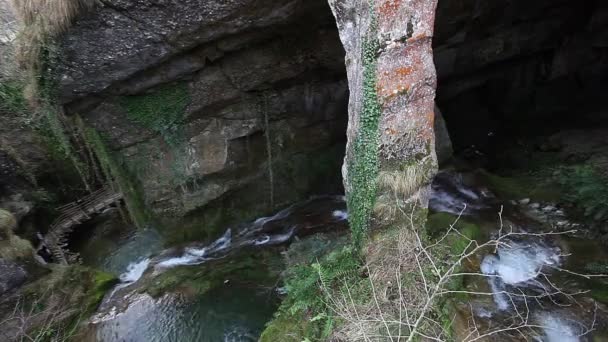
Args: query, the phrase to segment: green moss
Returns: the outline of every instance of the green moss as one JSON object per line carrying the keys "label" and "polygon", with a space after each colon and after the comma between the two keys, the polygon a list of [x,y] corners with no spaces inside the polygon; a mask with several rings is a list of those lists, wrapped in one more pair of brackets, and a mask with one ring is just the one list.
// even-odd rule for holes
{"label": "green moss", "polygon": [[457,255],[463,252],[466,248],[470,240],[480,240],[483,234],[482,230],[478,224],[469,221],[462,217],[458,220],[458,216],[441,212],[429,215],[426,225],[427,233],[433,238],[437,238],[446,232],[452,224],[456,230],[457,229],[460,234],[452,234],[448,236],[448,241],[446,245],[450,246],[450,254]]}
{"label": "green moss", "polygon": [[507,199],[515,199],[530,198],[537,201],[543,201],[556,202],[562,197],[562,190],[548,178],[544,177],[540,178],[534,175],[520,175],[516,177],[504,177],[493,174],[483,170],[479,170],[478,173],[483,181],[489,185],[490,189],[496,193],[501,197]]}
{"label": "green moss", "polygon": [[96,309],[98,305],[102,300],[107,292],[114,287],[114,286],[118,281],[113,275],[102,271],[94,270],[92,278],[92,285],[88,295],[87,306],[91,312]]}
{"label": "green moss", "polygon": [[27,102],[23,95],[23,86],[21,83],[14,81],[4,81],[0,83],[0,109],[12,112],[14,114],[23,114],[28,111],[28,107]]}
{"label": "green moss", "polygon": [[318,327],[309,319],[302,315],[294,315],[285,313],[277,316],[270,322],[267,325],[260,337],[259,342],[274,342],[278,341],[291,342],[304,342],[307,336],[318,336]]}
{"label": "green moss", "polygon": [[[460,255],[468,249],[470,240],[476,240],[481,243],[485,239],[484,232],[478,224],[470,221],[465,218],[443,212],[429,215],[426,225],[426,230],[433,239],[437,239],[443,236],[451,226],[458,230],[459,234],[448,234],[444,243],[444,247],[434,251],[436,260],[444,260],[444,267],[448,267],[453,264]],[[437,316],[443,327],[445,332],[451,332],[452,321],[456,313],[456,308],[454,304],[454,299],[467,301],[467,295],[462,292],[454,296],[444,297],[440,298],[434,307],[433,312]],[[459,291],[465,288],[465,276],[452,277],[445,285],[445,289],[453,291]],[[465,269],[464,265],[459,265],[454,271],[454,273],[461,273]]]}
{"label": "green moss", "polygon": [[119,102],[126,111],[129,119],[149,129],[161,134],[167,144],[173,148],[180,148],[183,142],[183,134],[182,127],[185,111],[190,99],[187,86],[184,82],[159,87],[152,92],[146,94],[129,96],[122,97]]}
{"label": "green moss", "polygon": [[374,12],[372,13],[370,29],[363,43],[362,55],[363,67],[363,99],[362,108],[359,118],[359,129],[348,164],[348,176],[349,190],[347,194],[347,202],[349,213],[349,221],[354,243],[359,246],[368,229],[368,223],[374,207],[377,189],[376,180],[379,168],[379,159],[378,155],[379,145],[379,121],[381,114],[381,108],[379,104],[376,89],[376,79],[377,59],[376,54],[379,48],[379,44],[376,38],[377,26]]}
{"label": "green moss", "polygon": [[135,180],[135,177],[129,174],[123,162],[109,150],[102,138],[96,130],[92,128],[84,126],[84,123],[80,122],[87,141],[92,148],[99,162],[106,179],[112,181],[118,188],[122,192],[124,200],[132,220],[137,227],[144,227],[150,223],[151,217],[145,206],[141,190]]}
{"label": "green moss", "polygon": [[129,119],[134,122],[159,134],[170,149],[173,156],[173,162],[170,167],[173,174],[170,178],[170,184],[176,187],[183,186],[187,183],[188,179],[186,172],[187,155],[186,155],[184,127],[184,119],[186,108],[190,101],[189,91],[186,83],[181,82],[158,87],[149,93],[129,96],[120,97],[118,102],[125,110]]}
{"label": "green moss", "polygon": [[151,279],[144,279],[145,283],[141,286],[140,291],[145,292],[154,297],[159,297],[169,291],[182,290],[186,292],[201,295],[212,289],[224,284],[225,280],[230,280],[231,283],[246,283],[265,284],[271,286],[275,284],[280,270],[280,260],[278,255],[271,250],[259,251],[244,251],[237,255],[205,264],[201,267],[181,267],[173,268]]}
{"label": "green moss", "polygon": [[608,284],[603,281],[595,279],[591,279],[586,282],[587,289],[588,287],[590,292],[591,297],[598,301],[608,305]]}

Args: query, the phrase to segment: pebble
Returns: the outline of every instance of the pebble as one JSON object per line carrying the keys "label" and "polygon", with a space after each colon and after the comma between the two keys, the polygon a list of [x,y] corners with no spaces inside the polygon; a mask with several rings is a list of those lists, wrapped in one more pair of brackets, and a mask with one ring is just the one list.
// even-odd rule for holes
{"label": "pebble", "polygon": [[544,212],[548,212],[552,211],[556,209],[554,206],[548,205],[546,206],[542,209]]}
{"label": "pebble", "polygon": [[528,198],[523,198],[525,199],[521,199],[519,202],[520,204],[525,205],[529,204],[530,203],[530,199]]}
{"label": "pebble", "polygon": [[530,207],[534,209],[538,209],[540,206],[540,204],[538,203],[533,203],[529,205]]}

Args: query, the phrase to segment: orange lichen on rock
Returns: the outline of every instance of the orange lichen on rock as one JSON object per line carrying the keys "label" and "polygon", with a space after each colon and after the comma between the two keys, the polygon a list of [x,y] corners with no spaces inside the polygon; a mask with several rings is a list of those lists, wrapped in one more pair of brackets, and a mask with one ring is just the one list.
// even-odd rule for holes
{"label": "orange lichen on rock", "polygon": [[400,7],[403,1],[404,0],[384,0],[378,2],[378,12],[381,16],[382,17],[392,16],[397,14]]}
{"label": "orange lichen on rock", "polygon": [[384,104],[396,96],[400,95],[404,95],[416,90],[425,84],[425,76],[428,71],[420,52],[421,46],[414,44],[403,45],[393,49],[387,53],[387,58],[394,58],[391,60],[400,60],[402,63],[390,63],[382,64],[378,73],[377,88],[380,103]]}

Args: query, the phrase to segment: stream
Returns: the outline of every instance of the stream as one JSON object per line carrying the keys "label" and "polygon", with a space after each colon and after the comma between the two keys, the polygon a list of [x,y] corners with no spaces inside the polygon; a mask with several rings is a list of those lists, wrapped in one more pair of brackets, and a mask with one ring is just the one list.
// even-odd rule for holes
{"label": "stream", "polygon": [[[238,281],[238,274],[271,267],[272,260],[280,259],[280,253],[290,241],[321,232],[346,230],[348,217],[342,196],[323,196],[292,205],[272,215],[229,228],[214,241],[163,249],[162,237],[153,230],[134,231],[114,237],[105,249],[97,249],[97,256],[82,254],[84,262],[118,275],[120,282],[104,299],[97,312],[90,320],[86,341],[110,342],[121,341],[255,341],[278,307],[280,291],[278,277],[269,277],[270,281]],[[493,249],[483,249],[466,263],[463,285],[467,295],[456,300],[457,314],[453,322],[456,340],[472,340],[476,336],[491,333],[485,340],[563,342],[608,340],[606,333],[605,278],[583,276],[589,263],[608,259],[604,246],[584,235],[584,225],[571,220],[567,212],[554,203],[536,203],[526,198],[500,198],[473,173],[441,171],[434,181],[429,205],[431,213],[448,213],[481,227],[483,239],[494,239],[509,232],[513,233]],[[183,285],[177,282],[159,294],[151,295],[149,289],[161,282],[169,272],[207,272],[228,265],[239,264],[244,250],[254,256],[249,268],[240,269],[233,274],[222,274],[221,284],[206,291],[197,291],[197,284]],[[469,333],[475,328],[477,335]]]}
{"label": "stream", "polygon": [[553,203],[532,202],[529,198],[505,199],[499,198],[472,173],[458,173],[443,171],[436,177],[430,202],[430,209],[435,212],[449,213],[460,216],[460,220],[479,226],[486,241],[491,240],[501,241],[497,245],[482,249],[468,261],[464,268],[464,285],[465,299],[458,300],[458,316],[454,324],[457,340],[473,340],[478,336],[488,335],[480,340],[566,342],[608,340],[606,333],[606,305],[593,298],[599,298],[597,289],[605,289],[608,284],[603,276],[589,274],[586,266],[596,261],[606,260],[607,255],[600,243],[589,238],[585,226],[570,219],[566,210]]}
{"label": "stream", "polygon": [[[176,286],[155,297],[145,292],[145,286],[152,286],[163,276],[174,270],[196,271],[224,267],[225,263],[239,263],[244,251],[259,253],[263,250],[271,254],[271,258],[260,258],[254,262],[262,264],[267,260],[280,259],[280,250],[276,247],[298,238],[325,231],[346,231],[347,223],[346,205],[343,196],[322,196],[289,206],[271,216],[259,218],[251,222],[228,228],[221,237],[209,243],[192,243],[182,246],[161,250],[161,236],[152,230],[137,231],[120,237],[118,243],[114,244],[115,250],[104,258],[83,255],[83,260],[93,262],[96,266],[119,275],[120,283],[105,296],[97,312],[90,321],[85,340],[102,342],[119,341],[235,341],[256,341],[267,322],[271,319],[279,304],[278,279],[273,279],[271,284],[255,284],[237,281],[238,275],[227,274],[221,281],[221,286],[216,286],[200,294],[190,288]],[[249,272],[263,267],[254,263],[243,270]]]}

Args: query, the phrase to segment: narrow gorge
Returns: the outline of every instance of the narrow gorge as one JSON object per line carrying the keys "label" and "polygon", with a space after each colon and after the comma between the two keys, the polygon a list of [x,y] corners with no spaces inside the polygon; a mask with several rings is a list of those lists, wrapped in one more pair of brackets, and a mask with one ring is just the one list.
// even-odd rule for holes
{"label": "narrow gorge", "polygon": [[418,341],[602,341],[608,338],[608,127],[608,110],[603,101],[608,79],[608,5],[600,1],[444,0],[52,0],[3,0],[0,11],[0,339],[10,341]]}

